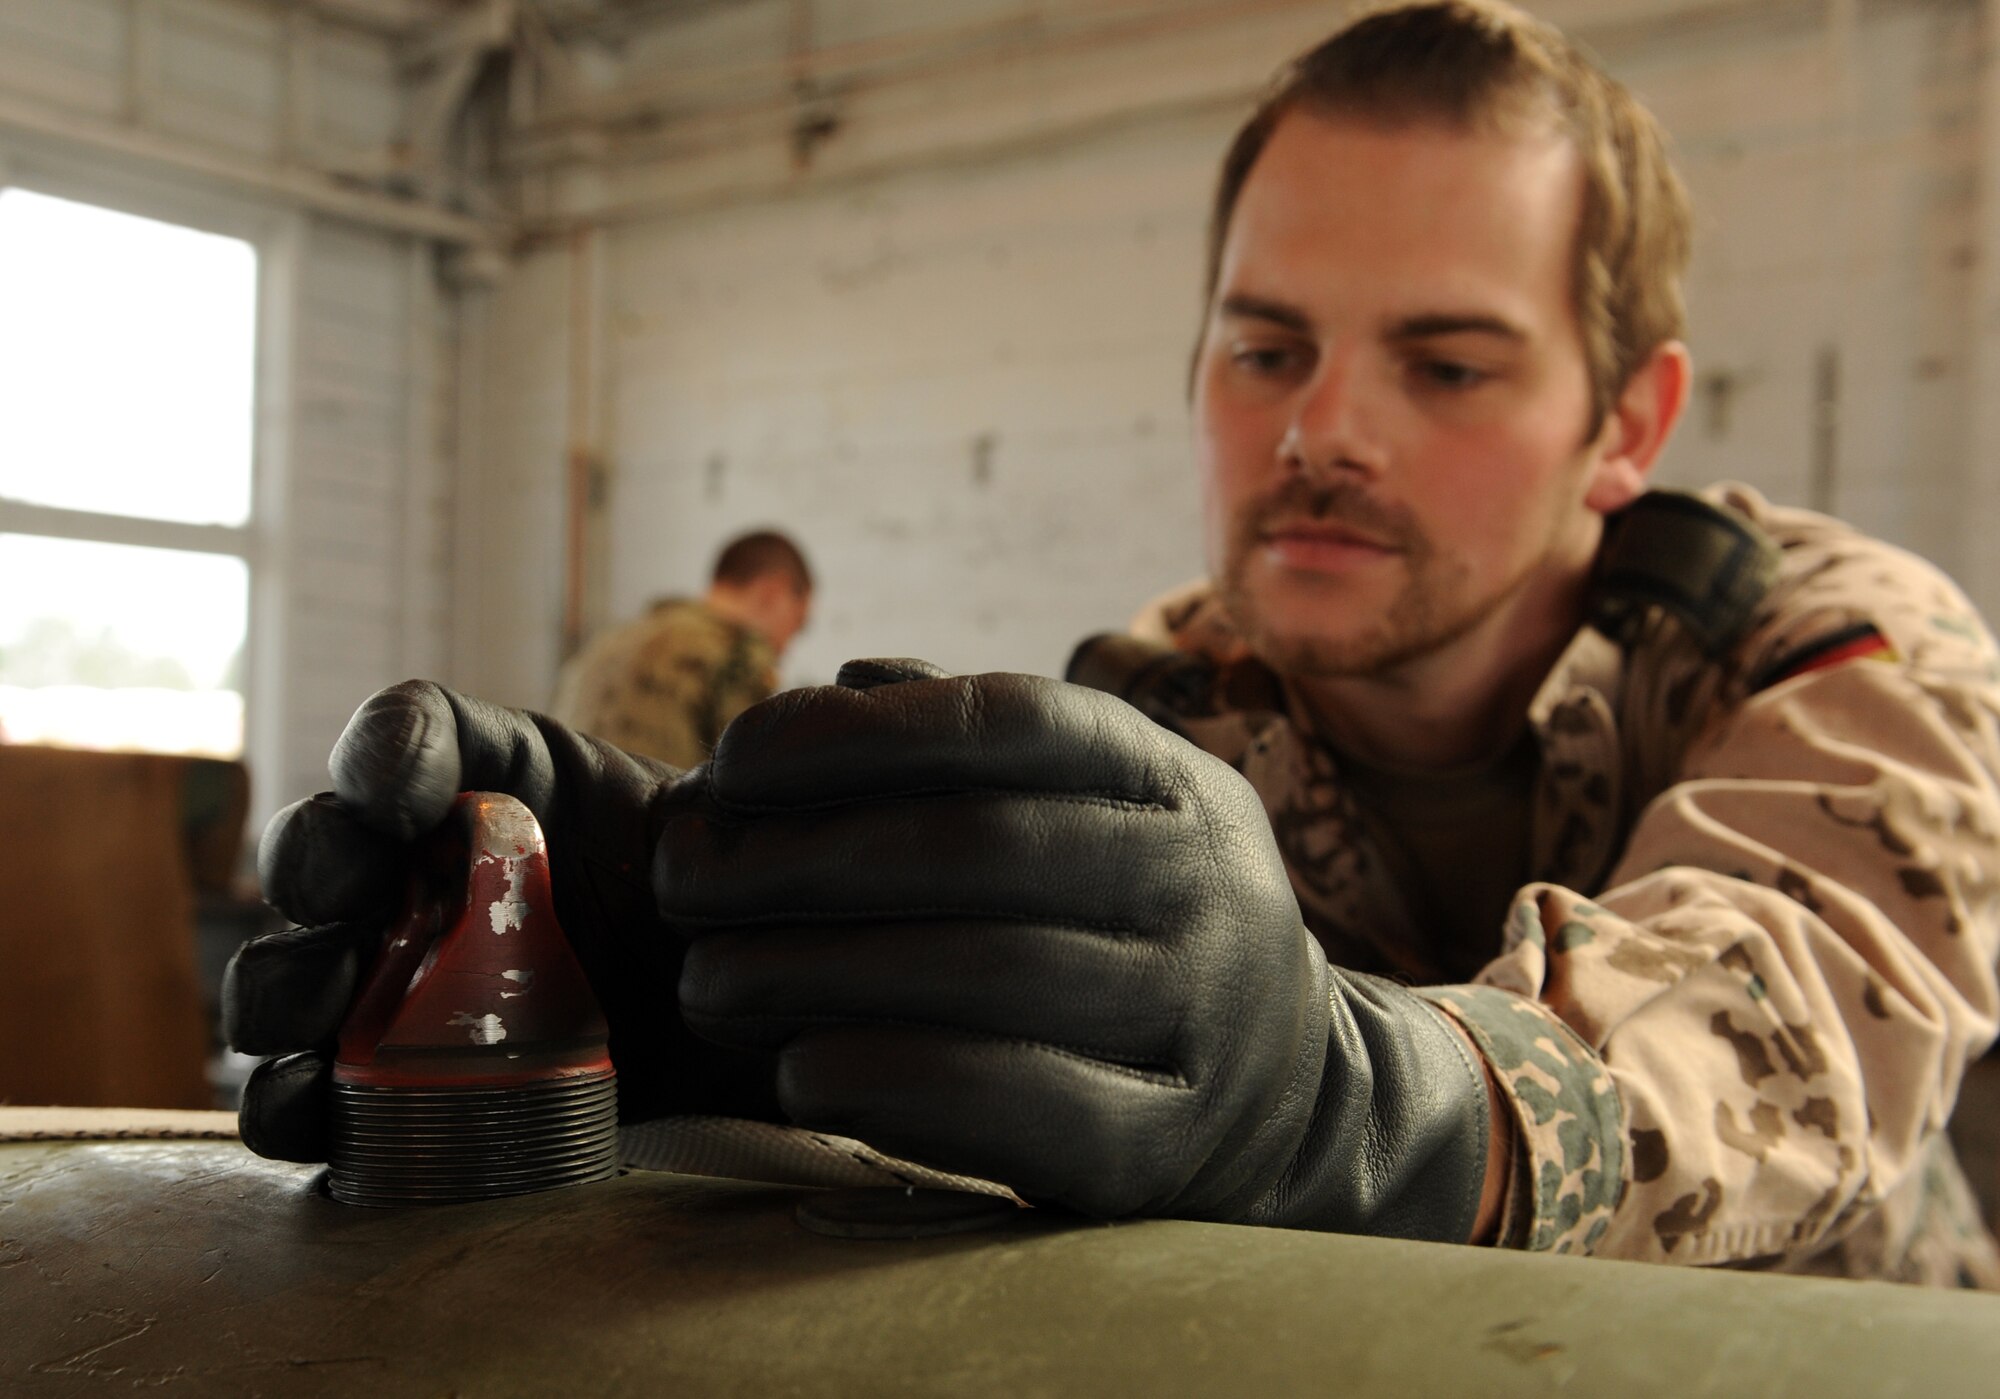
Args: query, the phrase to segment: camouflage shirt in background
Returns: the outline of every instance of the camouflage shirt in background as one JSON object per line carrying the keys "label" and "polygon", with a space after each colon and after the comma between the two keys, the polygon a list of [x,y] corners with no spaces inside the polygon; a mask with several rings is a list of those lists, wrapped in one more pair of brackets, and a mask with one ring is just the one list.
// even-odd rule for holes
{"label": "camouflage shirt in background", "polygon": [[1175,692],[1161,717],[1246,774],[1267,807],[1307,921],[1336,963],[1413,982],[1469,1030],[1511,1102],[1519,1143],[1501,1241],[1511,1247],[2000,1288],[2000,1259],[1943,1134],[1966,1064],[1994,1039],[2000,1000],[2000,676],[1993,639],[1960,592],[1929,564],[1819,515],[1773,507],[1745,487],[1704,491],[1755,521],[1782,549],[1778,578],[1746,630],[1722,656],[1706,657],[1676,620],[1653,610],[1625,646],[1581,629],[1536,694],[1529,717],[1541,758],[1532,805],[1531,870],[1481,968],[1455,967],[1414,921],[1332,756],[1268,672],[1247,656],[1205,585],[1162,599],[1134,628],[1220,662],[1207,687]]}
{"label": "camouflage shirt in background", "polygon": [[762,635],[723,617],[699,599],[668,599],[655,604],[645,616],[596,637],[563,667],[550,711],[551,718],[628,750],[688,769],[706,760],[724,727],[745,708],[771,695],[776,688],[775,655]]}

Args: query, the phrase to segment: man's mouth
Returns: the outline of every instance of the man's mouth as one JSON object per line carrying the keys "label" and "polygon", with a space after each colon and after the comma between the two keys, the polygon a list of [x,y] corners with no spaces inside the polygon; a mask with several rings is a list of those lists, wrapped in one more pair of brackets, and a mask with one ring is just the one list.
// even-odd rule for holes
{"label": "man's mouth", "polygon": [[1258,535],[1260,545],[1279,566],[1311,572],[1342,572],[1399,555],[1404,548],[1377,534],[1335,522],[1294,520],[1267,525]]}

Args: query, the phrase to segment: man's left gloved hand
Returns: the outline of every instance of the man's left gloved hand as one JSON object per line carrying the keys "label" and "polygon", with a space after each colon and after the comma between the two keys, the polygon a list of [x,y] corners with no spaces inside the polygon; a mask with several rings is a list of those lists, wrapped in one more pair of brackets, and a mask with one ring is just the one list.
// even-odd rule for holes
{"label": "man's left gloved hand", "polygon": [[1471,1237],[1487,1161],[1488,1103],[1484,1071],[1438,1009],[1392,984],[1331,969],[1302,922],[1263,809],[1240,775],[1108,695],[1020,674],[948,678],[917,662],[854,662],[835,686],[788,692],[748,711],[725,734],[710,764],[668,795],[654,875],[663,917],[693,937],[679,989],[688,1025],[722,1044],[779,1051],[779,1102],[796,1121],[1097,1216],[1168,1215],[1458,1241]]}
{"label": "man's left gloved hand", "polygon": [[766,1058],[730,1053],[687,1033],[672,1000],[685,943],[658,924],[648,880],[661,796],[682,774],[536,714],[493,705],[427,681],[408,681],[371,695],[350,719],[328,762],[334,790],[294,803],[271,819],[259,847],[259,877],[271,906],[303,925],[250,940],[231,959],[222,988],[223,1023],[230,1043],[241,1052],[270,1056],[247,1082],[238,1117],[244,1143],[260,1155],[299,1161],[325,1160],[331,1148],[331,1080],[335,1038],[407,887],[414,842],[438,828],[460,790],[505,792],[527,804],[547,838],[555,911],[610,1025],[621,1115],[629,1120],[678,1112],[775,1117]]}

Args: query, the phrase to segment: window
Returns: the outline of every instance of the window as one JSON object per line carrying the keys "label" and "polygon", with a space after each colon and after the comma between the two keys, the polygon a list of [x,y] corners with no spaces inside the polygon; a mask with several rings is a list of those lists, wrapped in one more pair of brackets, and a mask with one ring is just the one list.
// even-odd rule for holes
{"label": "window", "polygon": [[249,242],[16,188],[0,188],[0,740],[237,756],[243,751],[243,651],[248,629],[258,258]]}

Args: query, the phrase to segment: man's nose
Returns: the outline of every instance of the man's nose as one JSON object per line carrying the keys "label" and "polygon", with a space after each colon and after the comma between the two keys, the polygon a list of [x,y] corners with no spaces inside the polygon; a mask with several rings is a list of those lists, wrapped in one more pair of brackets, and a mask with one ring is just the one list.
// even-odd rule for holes
{"label": "man's nose", "polygon": [[1385,458],[1373,426],[1375,415],[1365,369],[1354,349],[1323,354],[1312,376],[1302,385],[1292,405],[1291,417],[1279,447],[1281,467],[1310,477],[1352,473],[1380,476]]}

